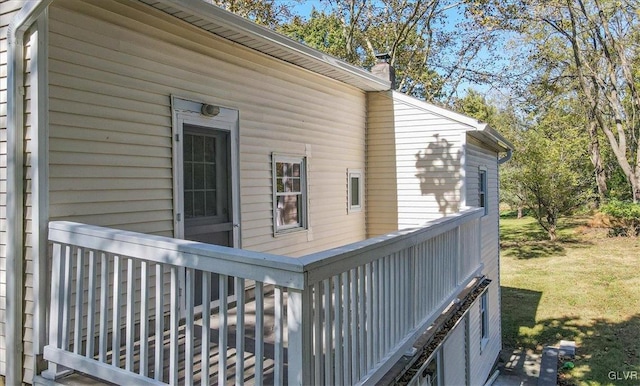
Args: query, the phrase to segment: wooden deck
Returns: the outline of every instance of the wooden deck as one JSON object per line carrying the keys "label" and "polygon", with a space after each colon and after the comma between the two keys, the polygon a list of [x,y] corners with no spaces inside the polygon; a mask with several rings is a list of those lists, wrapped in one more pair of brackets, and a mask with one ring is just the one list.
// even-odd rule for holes
{"label": "wooden deck", "polygon": [[[49,362],[49,369],[42,376],[51,378],[68,368],[119,384],[149,385],[206,383],[211,384],[337,384],[376,383],[452,300],[482,269],[480,227],[481,209],[468,209],[463,212],[426,223],[423,227],[394,233],[295,259],[287,257],[70,222],[50,222],[49,238],[52,243],[52,298],[50,311],[49,343],[44,349],[44,359]],[[209,306],[212,299],[219,299],[217,307]]]}
{"label": "wooden deck", "polygon": [[[244,353],[238,353],[236,346],[237,311],[235,307],[228,310],[227,357],[227,364],[225,376],[227,386],[236,384],[235,375],[236,371],[237,355],[242,355],[244,366],[244,376],[243,380],[245,385],[255,385],[256,342],[255,337],[256,316],[255,309],[255,301],[245,303]],[[275,351],[274,344],[274,302],[265,302],[263,335],[264,339],[264,349],[263,376],[262,385],[273,385],[275,365],[274,358]],[[209,367],[210,385],[217,385],[219,378],[219,349],[218,345],[220,332],[218,327],[219,319],[213,314],[211,317]],[[193,343],[195,355],[193,359],[193,384],[201,384],[202,364],[201,350],[202,346],[202,317],[194,322]],[[97,379],[88,374],[76,372],[56,381],[63,385],[73,386],[96,385],[115,385]],[[185,363],[186,325],[182,322],[178,331],[179,359],[178,384],[186,384]],[[170,331],[166,331],[164,335],[163,348],[163,358],[164,358],[162,379],[169,379],[170,363]],[[155,341],[149,338],[146,376],[155,379]],[[136,357],[132,371],[140,374],[140,341],[136,341],[134,348],[134,353]],[[120,347],[120,368],[125,368],[125,359],[126,345]],[[287,351],[285,347],[284,352],[284,383],[287,384]],[[110,350],[107,354],[107,362],[112,363],[114,353]]]}

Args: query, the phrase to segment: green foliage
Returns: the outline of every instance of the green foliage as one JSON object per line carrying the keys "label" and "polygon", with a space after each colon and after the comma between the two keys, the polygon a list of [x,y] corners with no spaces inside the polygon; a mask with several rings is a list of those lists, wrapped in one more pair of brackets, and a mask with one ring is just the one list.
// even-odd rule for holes
{"label": "green foliage", "polygon": [[488,103],[484,96],[483,96],[478,92],[472,89],[469,89],[464,97],[455,101],[454,103],[454,107],[457,111],[475,118],[482,122],[489,123],[494,128],[500,130],[497,124],[499,120],[499,113],[496,107]]}
{"label": "green foliage", "polygon": [[250,20],[254,21],[255,23],[267,26],[271,28],[275,28],[291,18],[292,14],[290,10],[295,3],[299,3],[301,0],[209,0],[204,0],[204,1],[221,7]]}
{"label": "green foliage", "polygon": [[375,1],[355,0],[327,1],[322,11],[314,10],[308,18],[294,17],[287,22],[279,25],[278,30],[299,41],[358,66],[369,68],[375,64],[375,53],[387,53],[391,56],[390,62],[396,70],[396,90],[418,98],[448,104],[453,100],[461,83],[488,83],[491,78],[491,70],[500,71],[493,66],[497,52],[493,52],[493,56],[483,54],[492,50],[498,41],[491,30],[481,28],[461,18],[456,26],[447,25],[452,19],[451,14],[465,11],[461,3],[450,0],[418,0],[410,1],[384,0]]}
{"label": "green foliage", "polygon": [[640,204],[631,202],[618,201],[614,199],[615,200],[611,200],[600,208],[601,212],[609,216],[611,223],[611,235],[628,236],[636,236],[640,235]]}
{"label": "green foliage", "polygon": [[639,85],[640,61],[640,3],[636,0],[584,0],[570,1],[548,0],[490,0],[474,1],[468,0],[469,15],[488,28],[508,31],[514,39],[512,65],[522,75],[513,89],[526,109],[528,104],[539,105],[542,100],[553,103],[557,97],[577,98],[582,102],[570,113],[582,115],[586,122],[580,135],[591,138],[588,146],[601,198],[606,198],[607,185],[604,181],[611,175],[623,174],[624,178],[606,181],[614,184],[612,196],[621,197],[630,192],[633,201],[640,201],[640,141],[640,89]]}
{"label": "green foliage", "polygon": [[342,23],[336,14],[321,12],[314,9],[311,14],[310,18],[306,20],[298,16],[294,17],[289,23],[280,26],[276,29],[282,33],[313,48],[320,50],[336,57],[345,58],[351,57],[347,49],[347,44],[346,39],[342,32]]}

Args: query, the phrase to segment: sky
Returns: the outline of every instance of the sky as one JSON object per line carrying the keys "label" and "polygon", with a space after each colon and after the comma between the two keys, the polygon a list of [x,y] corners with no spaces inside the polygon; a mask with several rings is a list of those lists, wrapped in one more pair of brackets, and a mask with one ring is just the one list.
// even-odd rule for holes
{"label": "sky", "polygon": [[[291,1],[293,7],[294,13],[304,17],[309,16],[314,7],[319,10],[321,10],[330,4],[328,0],[303,0],[298,3]],[[485,95],[492,92],[490,85],[481,85],[466,83],[462,83],[458,88],[458,95],[461,96],[465,95],[467,89],[471,88]],[[447,21],[444,28],[448,28],[453,29],[463,16],[458,10],[450,10],[447,14]],[[484,59],[490,58],[491,54],[487,51],[481,53],[481,57]],[[504,65],[504,61],[503,63],[495,63],[500,64]],[[280,0],[284,2],[288,0]]]}

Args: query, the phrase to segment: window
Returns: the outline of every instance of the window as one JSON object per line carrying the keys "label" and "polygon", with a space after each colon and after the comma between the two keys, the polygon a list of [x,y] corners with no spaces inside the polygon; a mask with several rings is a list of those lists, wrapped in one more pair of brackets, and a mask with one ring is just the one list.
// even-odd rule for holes
{"label": "window", "polygon": [[486,292],[481,295],[480,302],[480,321],[481,343],[481,351],[485,347],[488,341],[489,337],[489,328],[487,294]]}
{"label": "window", "polygon": [[217,174],[218,161],[215,156],[218,138],[212,135],[189,133],[185,132],[184,136],[183,147],[184,199],[184,211],[186,219],[216,216],[218,215],[218,197],[216,176]]}
{"label": "window", "polygon": [[273,154],[273,196],[274,218],[274,233],[281,233],[299,230],[306,229],[307,225],[306,216],[306,204],[307,200],[306,187],[306,157],[286,156]]}
{"label": "window", "polygon": [[487,199],[487,171],[483,169],[479,169],[479,190],[478,188],[479,195],[479,206],[484,209],[485,216],[488,212]]}
{"label": "window", "polygon": [[348,170],[348,212],[362,211],[363,191],[363,187],[362,170]]}

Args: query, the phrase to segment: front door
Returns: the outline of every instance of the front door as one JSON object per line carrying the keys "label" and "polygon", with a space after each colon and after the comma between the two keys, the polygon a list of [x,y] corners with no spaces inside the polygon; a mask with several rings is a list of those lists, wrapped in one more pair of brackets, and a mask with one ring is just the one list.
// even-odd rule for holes
{"label": "front door", "polygon": [[[211,244],[233,247],[233,227],[231,205],[230,156],[230,145],[229,132],[213,128],[184,124],[183,129],[183,190],[184,238],[190,240]],[[195,277],[195,306],[202,305],[202,272],[197,271]],[[219,300],[219,280],[218,275],[212,274],[211,281],[212,285],[211,296],[212,301]],[[230,277],[228,285],[229,294],[233,296],[233,281]]]}
{"label": "front door", "polygon": [[[238,143],[238,110],[219,107],[215,114],[205,114],[202,103],[172,97],[174,147],[173,148],[174,160],[174,206],[175,210],[174,227],[174,237],[206,243],[236,248],[240,248],[239,205]],[[196,308],[202,304],[202,272],[196,270],[194,299]],[[210,298],[214,302],[219,300],[219,282],[218,275],[212,274],[210,280],[211,285]],[[233,297],[233,283],[231,280],[227,285],[229,295]],[[186,301],[182,287],[182,305]]]}
{"label": "front door", "polygon": [[183,132],[183,163],[184,239],[219,245],[233,247],[233,226],[231,214],[229,167],[229,132],[189,125],[184,125]]}

